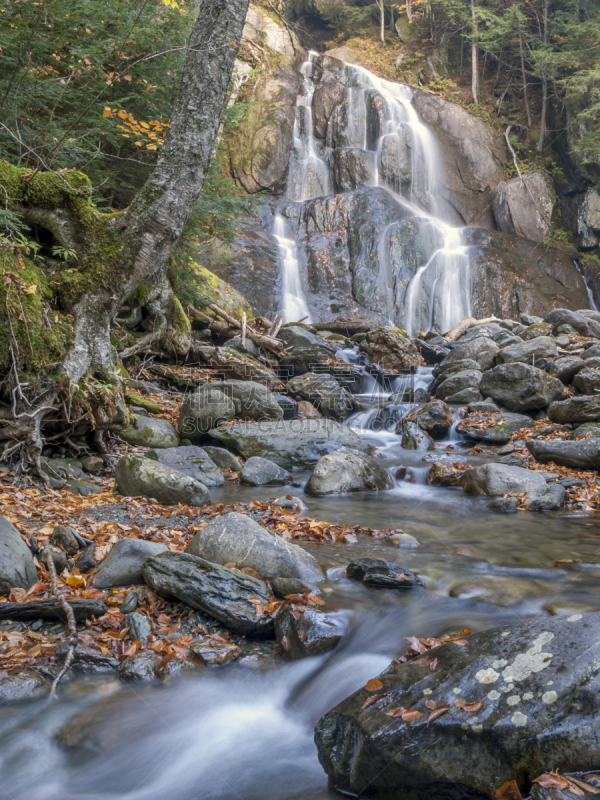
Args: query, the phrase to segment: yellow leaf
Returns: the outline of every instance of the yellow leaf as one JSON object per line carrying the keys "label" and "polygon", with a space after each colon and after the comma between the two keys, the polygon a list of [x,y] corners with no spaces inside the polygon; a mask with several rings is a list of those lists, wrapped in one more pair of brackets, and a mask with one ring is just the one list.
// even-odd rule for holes
{"label": "yellow leaf", "polygon": [[30,285],[32,286],[25,287],[24,292],[29,295],[33,295],[36,294],[37,290],[37,285],[35,284]]}
{"label": "yellow leaf", "polygon": [[119,110],[117,116],[121,119],[126,120],[128,115],[127,114],[124,110]]}
{"label": "yellow leaf", "polygon": [[130,81],[132,80],[132,76],[130,75],[125,75],[124,78],[126,81]]}
{"label": "yellow leaf", "polygon": [[103,117],[108,118],[112,116],[112,113],[110,107],[104,107],[103,112]]}
{"label": "yellow leaf", "polygon": [[153,144],[148,144],[146,147],[146,149],[151,150],[157,150],[157,145]]}
{"label": "yellow leaf", "polygon": [[135,143],[137,147],[142,147],[144,146],[144,142],[142,141],[136,141]]}
{"label": "yellow leaf", "polygon": [[142,121],[141,120],[139,124],[144,128],[149,129],[150,127],[148,123]]}
{"label": "yellow leaf", "polygon": [[85,586],[85,579],[81,577],[72,576],[65,579],[66,584],[73,588],[79,588]]}

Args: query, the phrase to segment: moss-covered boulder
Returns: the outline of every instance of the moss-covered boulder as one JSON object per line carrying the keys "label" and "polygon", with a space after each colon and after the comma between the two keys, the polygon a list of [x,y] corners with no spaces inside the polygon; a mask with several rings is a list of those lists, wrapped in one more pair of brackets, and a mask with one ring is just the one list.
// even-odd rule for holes
{"label": "moss-covered boulder", "polygon": [[181,503],[185,505],[200,506],[210,501],[210,495],[206,486],[195,479],[172,468],[136,454],[127,454],[120,459],[115,469],[115,478],[118,490],[123,496],[134,497],[141,496],[155,499],[162,503],[169,505],[175,505]]}
{"label": "moss-covered boulder", "polygon": [[[232,316],[241,321],[244,312],[248,321],[252,321],[253,315],[251,306],[242,294],[212,272],[198,263],[193,262],[189,265],[192,270],[203,296],[203,306],[207,300],[217,305]],[[209,309],[205,309],[205,313],[215,316]]]}
{"label": "moss-covered boulder", "polygon": [[121,438],[129,444],[138,446],[156,448],[170,448],[177,447],[179,443],[179,437],[175,428],[170,423],[163,419],[146,416],[138,416],[133,418],[133,422],[131,426],[120,432]]}

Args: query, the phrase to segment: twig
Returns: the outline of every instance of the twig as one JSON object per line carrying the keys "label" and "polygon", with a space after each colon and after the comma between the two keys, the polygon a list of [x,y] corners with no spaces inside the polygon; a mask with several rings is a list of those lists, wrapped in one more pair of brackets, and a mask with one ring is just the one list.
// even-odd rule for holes
{"label": "twig", "polygon": [[272,325],[267,332],[267,336],[275,338],[280,329],[283,322],[283,315],[277,315]]}
{"label": "twig", "polygon": [[62,668],[55,678],[51,686],[49,700],[55,699],[56,688],[58,684],[70,667],[73,661],[75,652],[78,642],[78,637],[75,616],[72,606],[67,601],[58,587],[56,569],[52,557],[52,551],[50,547],[46,546],[43,552],[43,559],[45,560],[50,576],[50,590],[63,609],[67,618],[69,629],[69,648]]}
{"label": "twig", "polygon": [[247,316],[245,310],[242,314],[242,318],[241,339],[241,344],[242,348],[245,348],[246,335],[247,331]]}

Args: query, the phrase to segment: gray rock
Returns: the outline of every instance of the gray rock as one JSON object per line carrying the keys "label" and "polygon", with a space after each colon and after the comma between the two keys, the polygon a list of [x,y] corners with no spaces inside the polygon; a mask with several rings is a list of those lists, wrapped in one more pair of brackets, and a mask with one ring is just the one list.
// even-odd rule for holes
{"label": "gray rock", "polygon": [[584,368],[585,362],[578,356],[564,356],[556,359],[550,364],[547,371],[551,375],[559,379],[564,383],[569,383],[580,370]]}
{"label": "gray rock", "polygon": [[174,469],[147,458],[134,454],[128,454],[120,458],[115,469],[115,478],[120,495],[133,497],[142,496],[153,498],[162,503],[171,505],[179,503],[196,506],[202,505],[210,501],[210,493],[204,484]]}
{"label": "gray rock", "polygon": [[38,577],[31,552],[23,540],[18,530],[5,518],[0,515],[0,595],[7,593],[13,588],[21,588],[28,589],[37,582]]}
{"label": "gray rock", "polygon": [[547,487],[545,479],[535,471],[498,463],[483,464],[469,469],[464,473],[461,483],[464,492],[478,496],[501,496],[512,492],[525,493],[533,499],[538,497],[545,492]]}
{"label": "gray rock", "polygon": [[94,579],[95,586],[101,589],[132,584],[140,584],[144,582],[142,571],[143,566],[146,560],[151,557],[168,550],[168,545],[139,539],[123,539],[116,542],[108,555],[100,564]]}
{"label": "gray rock", "polygon": [[[600,735],[600,613],[540,618],[532,622],[517,622],[467,637],[464,647],[448,642],[427,655],[437,660],[435,672],[425,672],[420,658],[392,665],[379,677],[384,686],[376,692],[382,698],[366,707],[365,700],[375,694],[362,688],[325,715],[316,726],[315,739],[320,760],[332,788],[349,794],[429,800],[440,797],[440,787],[444,786],[444,797],[467,796],[493,798],[498,787],[516,778],[519,790],[526,794],[533,780],[548,769],[547,763],[564,765],[563,769],[595,770],[597,766],[597,740]],[[411,721],[387,714],[400,706],[420,712],[421,716]],[[432,707],[450,706],[447,712],[430,721]],[[467,711],[457,700],[482,704],[481,710]]]}
{"label": "gray rock", "polygon": [[225,448],[205,445],[202,449],[203,449],[212,461],[221,469],[229,469],[234,472],[238,472],[242,465],[238,458]]}
{"label": "gray rock", "polygon": [[317,463],[306,485],[305,490],[310,495],[319,496],[333,494],[342,494],[351,492],[372,491],[390,488],[392,484],[390,477],[371,456],[366,455],[350,448],[342,447],[334,452],[324,456]]}
{"label": "gray rock", "polygon": [[466,388],[462,390],[446,397],[445,400],[448,404],[455,405],[464,405],[481,400],[481,394],[479,390],[475,388]]}
{"label": "gray rock", "polygon": [[207,486],[220,486],[224,484],[224,478],[220,470],[203,448],[192,445],[162,450],[150,450],[145,453],[145,457],[154,460],[163,465],[194,479]]}
{"label": "gray rock", "polygon": [[451,375],[458,372],[469,370],[480,370],[478,363],[472,359],[467,359],[443,361],[435,366],[432,371],[435,381],[431,388],[434,391],[440,383]]}
{"label": "gray rock", "polygon": [[223,639],[223,637],[203,637],[192,642],[188,647],[194,656],[202,661],[208,666],[218,666],[239,658],[242,654],[241,648],[232,642]]}
{"label": "gray rock", "polygon": [[558,483],[552,483],[547,489],[544,494],[528,503],[528,509],[531,511],[548,511],[560,509],[564,504],[566,492],[565,487]]}
{"label": "gray rock", "polygon": [[297,578],[280,578],[275,578],[270,581],[275,595],[280,598],[285,598],[289,595],[313,592],[320,594],[319,590],[312,584]]}
{"label": "gray rock", "polygon": [[361,581],[364,585],[379,588],[404,589],[423,585],[423,581],[419,576],[396,563],[379,558],[367,557],[352,561],[347,567],[346,573],[348,578]]}
{"label": "gray rock", "polygon": [[289,377],[305,374],[321,366],[327,367],[326,360],[331,358],[333,354],[329,346],[325,347],[318,345],[313,345],[309,346],[300,346],[294,347],[290,354],[282,357],[279,362],[280,370],[285,371]]}
{"label": "gray rock", "polygon": [[[332,153],[331,160],[331,167],[335,190],[341,192],[357,189],[370,182],[375,174],[376,164],[376,156],[374,152],[360,148],[335,148]],[[389,174],[389,170],[385,169],[390,160],[386,158],[383,168],[384,173]],[[389,143],[388,148],[384,146],[382,154],[385,158],[389,151]]]}
{"label": "gray rock", "polygon": [[494,213],[500,230],[506,233],[513,234],[535,242],[543,242],[551,233],[549,225],[556,200],[556,196],[550,180],[540,169],[503,182],[498,185],[494,193],[493,204]]}
{"label": "gray rock", "polygon": [[483,374],[480,386],[481,392],[512,411],[524,411],[545,408],[550,402],[563,396],[563,385],[561,381],[536,368],[520,362],[513,362],[499,365]]}
{"label": "gray rock", "polygon": [[574,387],[584,395],[589,395],[600,394],[600,369],[594,368],[589,369],[587,368],[578,372],[573,380]]}
{"label": "gray rock", "polygon": [[452,411],[442,400],[433,400],[416,410],[411,412],[399,422],[399,428],[408,421],[414,422],[434,439],[439,439],[444,437],[454,422]]}
{"label": "gray rock", "polygon": [[58,525],[54,528],[51,539],[52,543],[60,547],[69,555],[74,555],[79,552],[80,546],[75,534],[75,531],[70,527]]}
{"label": "gray rock", "polygon": [[369,331],[366,338],[366,351],[370,361],[383,367],[398,370],[407,369],[422,363],[421,355],[406,333],[395,327],[380,327],[372,331]]}
{"label": "gray rock", "polygon": [[577,427],[575,431],[572,434],[571,438],[573,439],[596,438],[600,436],[600,423],[592,423],[585,423]]}
{"label": "gray rock", "polygon": [[457,431],[470,440],[487,442],[493,444],[502,444],[509,441],[513,433],[523,428],[530,428],[535,425],[531,418],[523,415],[508,412],[489,415],[469,415],[457,425]]}
{"label": "gray rock", "polygon": [[345,632],[345,620],[341,614],[319,612],[312,606],[308,605],[303,613],[299,614],[296,620],[289,607],[284,607],[278,615],[275,622],[275,634],[287,657],[292,660],[319,655],[335,648]]}
{"label": "gray rock", "polygon": [[298,419],[298,403],[288,396],[280,394],[274,394],[273,396],[282,410],[284,420]]}
{"label": "gray rock", "polygon": [[231,512],[211,520],[197,532],[187,546],[185,552],[220,565],[235,563],[237,570],[248,566],[266,578],[286,577],[319,582],[323,578],[319,565],[315,558],[300,547],[285,540],[260,525],[250,517],[236,512]]}
{"label": "gray rock", "polygon": [[135,611],[138,605],[139,601],[139,596],[136,590],[132,589],[127,594],[121,604],[119,609],[122,614],[128,614]]}
{"label": "gray rock", "polygon": [[526,458],[515,453],[512,453],[499,459],[497,463],[516,467],[527,468],[527,460]]}
{"label": "gray rock", "polygon": [[471,339],[461,344],[454,348],[451,353],[451,357],[452,361],[457,361],[465,359],[469,359],[475,361],[479,366],[481,370],[488,370],[494,363],[495,358],[500,349],[496,343],[490,338],[483,336]]}
{"label": "gray rock", "polygon": [[514,513],[517,511],[519,504],[519,499],[516,497],[497,497],[488,502],[485,506],[491,510],[502,513]]}
{"label": "gray rock", "polygon": [[341,425],[333,420],[315,419],[257,423],[240,423],[211,430],[210,436],[232,446],[246,458],[257,456],[268,458],[286,469],[311,467],[324,455],[345,446],[353,448],[367,454],[371,453],[371,447],[349,428]]}
{"label": "gray rock", "polygon": [[34,670],[23,667],[15,671],[8,672],[7,676],[0,680],[0,704],[9,703],[38,698],[45,695],[49,692],[50,686],[47,680]]}
{"label": "gray rock", "polygon": [[158,418],[145,416],[136,418],[130,427],[119,433],[120,437],[129,444],[139,446],[151,448],[173,448],[178,446],[179,442],[179,437],[176,430],[173,425],[165,420]]}
{"label": "gray rock", "polygon": [[297,399],[310,401],[324,416],[342,421],[352,412],[354,405],[353,397],[346,389],[341,387],[337,380],[329,375],[309,373],[292,378],[286,385],[286,390]]}
{"label": "gray rock", "polygon": [[242,483],[256,486],[263,485],[284,485],[290,483],[291,477],[289,473],[280,466],[269,460],[261,457],[256,456],[248,459],[245,463],[239,474]]}
{"label": "gray rock", "polygon": [[555,309],[545,316],[544,321],[551,324],[556,332],[558,327],[562,325],[570,325],[579,335],[584,336],[600,337],[600,323],[577,312],[567,309],[562,308]]}
{"label": "gray rock", "polygon": [[148,636],[152,634],[152,624],[146,615],[138,612],[134,612],[128,613],[123,621],[122,628],[129,628],[128,637],[133,641],[139,641],[143,643],[147,642]]}
{"label": "gray rock", "polygon": [[555,357],[559,354],[556,345],[551,338],[542,336],[519,344],[512,345],[503,349],[498,353],[497,360],[500,363],[521,362],[529,364],[534,360],[541,357]]}
{"label": "gray rock", "polygon": [[[596,359],[600,358],[600,344],[595,344],[585,349],[582,355],[583,360],[587,362],[591,361],[592,359]],[[593,366],[590,364],[586,364],[586,366]],[[592,365],[595,366],[599,366],[596,364]]]}
{"label": "gray rock", "polygon": [[600,438],[577,440],[532,440],[526,442],[527,448],[537,462],[544,463],[553,462],[557,465],[586,470],[595,469],[600,469]]}
{"label": "gray rock", "polygon": [[520,337],[522,341],[526,341],[544,336],[552,336],[553,332],[553,328],[551,324],[542,322],[530,325],[523,331],[521,332]]}
{"label": "gray rock", "polygon": [[402,433],[401,444],[402,448],[407,450],[428,451],[434,449],[434,440],[414,422],[404,422],[396,433]]}
{"label": "gray rock", "polygon": [[123,680],[129,682],[151,682],[160,679],[161,657],[151,652],[139,652],[126,658],[121,662],[117,671],[118,676]]}
{"label": "gray rock", "polygon": [[548,409],[548,416],[550,420],[561,424],[566,423],[578,423],[600,421],[600,396],[595,395],[593,396],[583,396],[571,397],[563,401],[551,403]]}
{"label": "gray rock", "polygon": [[499,412],[499,407],[489,399],[479,401],[468,404],[468,414],[481,414],[485,412]]}
{"label": "gray rock", "polygon": [[300,497],[291,495],[286,495],[279,498],[275,501],[275,505],[279,506],[286,509],[301,512],[307,510],[308,506],[303,501]]}
{"label": "gray rock", "polygon": [[160,595],[167,598],[175,598],[216,619],[236,632],[255,635],[269,635],[273,629],[273,621],[266,613],[256,614],[256,604],[267,605],[269,601],[269,593],[264,582],[243,573],[232,570],[187,553],[166,552],[149,559],[144,566],[144,579]]}
{"label": "gray rock", "polygon": [[[109,655],[104,654],[92,647],[79,642],[74,650],[73,669],[78,672],[86,674],[90,674],[108,672],[114,672],[117,668],[119,664],[117,659]],[[67,656],[69,649],[69,641],[62,641],[55,646],[55,656],[59,662],[64,662]]]}
{"label": "gray rock", "polygon": [[482,372],[478,370],[466,370],[454,373],[440,384],[436,390],[436,398],[442,400],[446,400],[449,396],[468,388],[475,388],[479,387],[482,377]]}

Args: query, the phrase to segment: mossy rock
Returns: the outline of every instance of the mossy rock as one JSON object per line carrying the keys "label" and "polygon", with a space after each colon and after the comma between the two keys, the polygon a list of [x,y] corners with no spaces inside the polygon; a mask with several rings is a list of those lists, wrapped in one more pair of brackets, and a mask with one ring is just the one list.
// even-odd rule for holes
{"label": "mossy rock", "polygon": [[157,414],[162,413],[163,407],[148,399],[128,390],[125,395],[126,402],[130,404],[146,410],[150,413]]}
{"label": "mossy rock", "polygon": [[[193,263],[192,267],[202,288],[204,297],[209,299],[210,303],[214,303],[232,316],[241,321],[244,311],[249,323],[253,318],[253,313],[250,305],[243,295],[234,288],[198,263]],[[207,313],[212,313],[209,309]]]}

